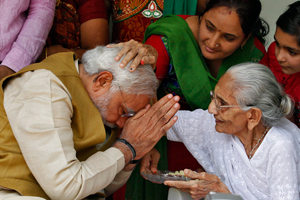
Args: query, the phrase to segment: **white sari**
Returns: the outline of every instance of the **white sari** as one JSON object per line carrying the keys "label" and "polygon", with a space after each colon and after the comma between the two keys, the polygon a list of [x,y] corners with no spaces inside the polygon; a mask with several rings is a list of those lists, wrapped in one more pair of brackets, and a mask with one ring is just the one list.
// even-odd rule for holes
{"label": "white sari", "polygon": [[251,159],[250,161],[247,156],[243,145],[237,136],[216,132],[215,127],[215,120],[213,116],[206,111],[200,109],[192,112],[188,111],[179,111],[177,114],[178,120],[172,128],[168,131],[167,136],[169,140],[180,141],[184,143],[187,148],[208,173],[214,174],[220,177],[220,178],[232,193],[239,195],[245,200],[266,199],[270,199],[299,200],[299,193],[300,165],[299,161],[300,155],[300,130],[293,124],[286,119],[282,120],[279,125],[270,129],[262,142]]}

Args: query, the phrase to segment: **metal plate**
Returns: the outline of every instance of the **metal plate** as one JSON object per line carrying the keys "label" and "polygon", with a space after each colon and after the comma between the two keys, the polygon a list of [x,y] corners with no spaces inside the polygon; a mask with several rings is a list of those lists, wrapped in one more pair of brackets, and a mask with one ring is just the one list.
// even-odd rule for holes
{"label": "metal plate", "polygon": [[[146,170],[148,171],[141,172],[142,176],[144,176],[144,178],[154,183],[163,183],[165,181],[187,181],[191,180],[191,179],[185,176],[181,175],[170,175],[171,171],[165,170],[157,170],[157,172],[156,173],[152,173],[150,170]],[[174,173],[173,171],[172,173]]]}

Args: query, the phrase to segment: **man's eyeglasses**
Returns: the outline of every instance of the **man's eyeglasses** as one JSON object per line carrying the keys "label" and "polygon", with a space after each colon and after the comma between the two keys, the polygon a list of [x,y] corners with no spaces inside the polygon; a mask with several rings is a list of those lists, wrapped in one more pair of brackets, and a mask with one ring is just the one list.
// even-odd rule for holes
{"label": "man's eyeglasses", "polygon": [[121,115],[121,117],[131,117],[135,115],[136,114],[133,110],[128,108],[125,102],[123,94],[120,88],[120,86],[118,86],[119,88],[119,90],[121,94],[123,100],[127,113]]}
{"label": "man's eyeglasses", "polygon": [[239,107],[239,105],[221,105],[221,103],[215,96],[214,92],[212,91],[210,91],[210,93],[211,101],[212,101],[214,100],[217,110],[221,110],[222,108],[235,107]]}

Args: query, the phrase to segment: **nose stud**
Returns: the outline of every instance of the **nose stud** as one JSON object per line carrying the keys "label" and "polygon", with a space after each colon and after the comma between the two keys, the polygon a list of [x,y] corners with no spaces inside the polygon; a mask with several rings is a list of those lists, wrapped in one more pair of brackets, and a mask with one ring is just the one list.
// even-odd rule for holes
{"label": "nose stud", "polygon": [[220,45],[218,44],[214,45],[217,47]]}

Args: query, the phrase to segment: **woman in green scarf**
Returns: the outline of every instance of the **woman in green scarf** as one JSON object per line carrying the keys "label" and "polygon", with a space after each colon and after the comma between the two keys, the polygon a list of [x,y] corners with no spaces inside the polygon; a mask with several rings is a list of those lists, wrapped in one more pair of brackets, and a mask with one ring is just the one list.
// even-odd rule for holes
{"label": "woman in green scarf", "polygon": [[[132,67],[134,69],[140,62],[153,64],[153,57],[157,56],[156,68],[157,79],[161,80],[161,86],[158,92],[158,99],[167,93],[172,93],[180,96],[181,100],[180,104],[182,109],[193,110],[198,108],[207,109],[210,102],[210,91],[213,90],[220,77],[225,73],[228,68],[236,64],[244,62],[259,62],[268,66],[268,58],[263,56],[266,54],[265,49],[261,41],[268,31],[263,25],[263,21],[258,18],[261,10],[261,4],[259,0],[210,0],[207,5],[203,14],[199,16],[182,16],[168,15],[163,17],[156,22],[152,24],[147,28],[144,41],[146,45],[142,45],[132,41],[125,43],[118,44],[118,46],[125,46],[124,50],[116,57],[121,57],[123,53],[131,51],[128,58],[123,59],[124,67],[128,60],[134,59]],[[195,170],[197,162],[191,160],[191,156],[184,147],[178,147],[179,144],[170,142],[162,139],[156,146],[160,152],[161,156],[158,169],[178,170],[188,168]],[[160,185],[152,185],[147,182],[143,182],[137,174],[137,168],[127,184],[127,189],[126,193],[127,199],[166,199],[166,188],[161,189]],[[150,46],[154,47],[158,54],[158,58],[156,52]]]}

